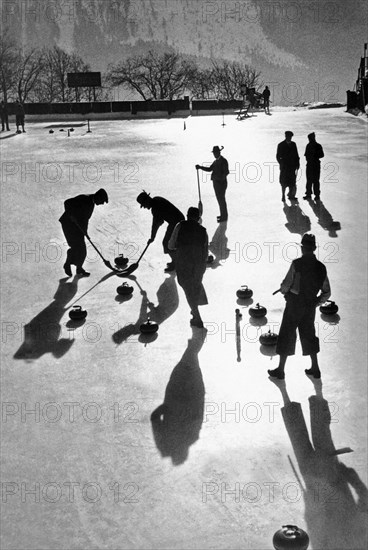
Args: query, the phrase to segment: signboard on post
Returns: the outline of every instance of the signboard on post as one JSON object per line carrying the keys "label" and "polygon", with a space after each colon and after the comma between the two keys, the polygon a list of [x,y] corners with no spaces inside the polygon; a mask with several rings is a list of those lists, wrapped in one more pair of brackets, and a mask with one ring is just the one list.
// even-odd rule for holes
{"label": "signboard on post", "polygon": [[74,73],[68,73],[67,76],[68,87],[75,87],[73,88],[82,87],[101,87],[101,72],[76,72]]}

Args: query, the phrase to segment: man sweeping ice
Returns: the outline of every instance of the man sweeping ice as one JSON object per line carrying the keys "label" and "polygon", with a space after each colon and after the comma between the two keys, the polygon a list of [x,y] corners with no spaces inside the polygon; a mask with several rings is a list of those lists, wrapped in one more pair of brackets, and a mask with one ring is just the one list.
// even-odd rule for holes
{"label": "man sweeping ice", "polygon": [[64,204],[65,211],[59,219],[66,239],[69,246],[67,253],[67,258],[63,267],[65,272],[69,277],[72,276],[71,265],[75,265],[77,275],[87,277],[91,274],[84,270],[83,266],[87,253],[85,241],[85,236],[87,236],[88,224],[93,212],[95,205],[100,205],[108,202],[108,196],[105,190],[101,188],[94,194],[82,194],[66,200]]}
{"label": "man sweeping ice", "polygon": [[168,224],[164,238],[162,242],[164,253],[170,255],[171,260],[165,269],[166,272],[175,271],[175,251],[169,250],[168,243],[172,233],[177,223],[181,222],[185,218],[181,211],[177,208],[168,200],[160,196],[152,197],[144,191],[139,194],[136,200],[142,206],[140,208],[151,209],[153,217],[151,231],[151,235],[147,243],[148,244],[152,243],[155,239],[159,227],[166,221]]}

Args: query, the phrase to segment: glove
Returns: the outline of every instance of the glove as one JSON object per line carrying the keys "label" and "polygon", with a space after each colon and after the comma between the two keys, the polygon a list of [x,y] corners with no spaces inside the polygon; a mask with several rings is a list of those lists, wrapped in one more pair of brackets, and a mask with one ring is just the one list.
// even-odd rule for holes
{"label": "glove", "polygon": [[196,164],[195,166],[196,170],[200,169],[202,167],[200,165]]}

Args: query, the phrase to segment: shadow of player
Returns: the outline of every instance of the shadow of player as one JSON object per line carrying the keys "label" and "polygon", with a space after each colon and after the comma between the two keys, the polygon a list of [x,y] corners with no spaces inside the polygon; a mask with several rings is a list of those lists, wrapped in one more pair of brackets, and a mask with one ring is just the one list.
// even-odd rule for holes
{"label": "shadow of player", "polygon": [[156,307],[152,302],[148,302],[148,306],[149,310],[148,314],[151,320],[160,325],[166,320],[177,310],[179,303],[179,297],[175,277],[175,273],[171,273],[169,277],[166,277],[164,281],[160,286],[157,292],[158,305]]}
{"label": "shadow of player", "polygon": [[188,340],[188,345],[182,357],[173,370],[166,388],[164,402],[150,415],[155,443],[162,457],[171,457],[173,465],[179,465],[184,463],[188,457],[190,447],[199,439],[199,435],[203,421],[205,388],[198,359],[198,355],[203,345],[207,331],[205,329],[198,331],[192,328],[192,338]]}
{"label": "shadow of player", "polygon": [[217,268],[220,264],[222,260],[226,260],[229,256],[230,250],[227,246],[228,240],[226,234],[227,226],[227,222],[221,222],[218,226],[215,232],[209,245],[209,251],[213,254],[214,258],[213,262],[207,266],[213,269]]}
{"label": "shadow of player", "polygon": [[290,206],[285,203],[283,210],[287,219],[285,226],[291,233],[295,233],[301,235],[311,230],[311,225],[310,218],[302,211],[300,207],[297,203],[294,203]]}
{"label": "shadow of player", "polygon": [[[332,439],[330,427],[331,415],[328,403],[323,397],[321,380],[314,380],[316,395],[312,395],[309,399],[311,434],[311,442],[300,403],[290,401],[284,381],[276,381],[283,396],[284,406],[281,410],[283,418],[304,482],[305,517],[312,547],[335,550],[339,548],[355,550],[366,547],[366,518],[368,498],[368,491],[355,470],[340,462],[337,456],[343,453],[352,452],[351,448],[336,449]],[[299,482],[298,475],[290,459],[291,464]]]}
{"label": "shadow of player", "polygon": [[[141,334],[140,329],[140,325],[146,322],[149,316],[150,320],[160,325],[174,313],[178,307],[179,301],[178,293],[174,274],[172,274],[164,280],[157,291],[158,305],[156,306],[148,300],[146,291],[142,289],[138,282],[133,278],[140,289],[142,298],[138,320],[134,323],[130,323],[121,328],[112,335],[113,341],[119,345],[133,336]],[[146,343],[152,339],[146,337],[140,340]]]}
{"label": "shadow of player", "polygon": [[0,140],[2,140],[9,139],[9,138],[17,136],[17,134],[15,133],[11,133],[13,134],[9,134],[5,136],[0,136]]}
{"label": "shadow of player", "polygon": [[39,313],[28,323],[24,327],[24,341],[14,355],[14,359],[25,359],[29,361],[39,358],[46,353],[50,353],[56,358],[60,358],[69,350],[75,339],[67,338],[59,338],[61,330],[60,320],[67,310],[66,304],[70,302],[77,292],[77,283],[79,278],[75,276],[72,282],[67,282],[68,278],[59,279],[59,285],[54,296],[54,300],[43,310]]}
{"label": "shadow of player", "polygon": [[317,218],[319,224],[324,230],[328,231],[329,236],[332,238],[338,238],[336,231],[341,230],[341,225],[339,221],[334,221],[332,216],[321,201],[314,201],[310,199],[308,202],[313,211]]}

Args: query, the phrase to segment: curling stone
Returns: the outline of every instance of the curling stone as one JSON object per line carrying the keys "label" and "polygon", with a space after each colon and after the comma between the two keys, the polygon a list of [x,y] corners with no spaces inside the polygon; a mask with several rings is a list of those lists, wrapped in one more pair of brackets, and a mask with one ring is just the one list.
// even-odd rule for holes
{"label": "curling stone", "polygon": [[49,134],[53,134],[54,132],[54,130],[50,129],[49,132]]}
{"label": "curling stone", "polygon": [[214,256],[210,254],[209,254],[207,258],[207,263],[209,264],[213,263],[214,260]]}
{"label": "curling stone", "polygon": [[309,536],[304,530],[293,525],[285,525],[274,534],[273,539],[273,545],[276,550],[307,550],[309,543]]}
{"label": "curling stone", "polygon": [[259,318],[264,317],[267,313],[267,309],[263,306],[262,306],[258,303],[257,302],[256,307],[249,308],[249,313],[252,318]]}
{"label": "curling stone", "polygon": [[128,262],[129,261],[127,257],[126,259],[123,254],[121,254],[115,258],[115,264],[119,267],[125,266]]}
{"label": "curling stone", "polygon": [[333,315],[337,313],[339,308],[338,307],[334,301],[331,301],[329,300],[324,304],[319,307],[321,313],[327,315]]}
{"label": "curling stone", "polygon": [[127,281],[126,283],[125,281],[122,285],[118,286],[116,290],[118,294],[123,295],[129,295],[133,293],[133,286],[128,285]]}
{"label": "curling stone", "polygon": [[81,320],[87,317],[87,311],[82,309],[82,307],[78,305],[75,305],[71,311],[70,310],[69,315],[70,319],[75,320]]}
{"label": "curling stone", "polygon": [[158,331],[158,324],[156,323],[151,322],[149,318],[148,318],[146,322],[140,325],[140,331],[144,334],[149,334],[154,333]]}
{"label": "curling stone", "polygon": [[74,128],[72,126],[70,129],[70,132],[74,132]]}
{"label": "curling stone", "polygon": [[236,294],[238,298],[243,299],[248,299],[252,297],[253,293],[254,292],[250,289],[249,289],[247,285],[242,285],[240,289],[237,290]]}
{"label": "curling stone", "polygon": [[63,132],[64,132],[64,129],[62,128],[58,131]]}
{"label": "curling stone", "polygon": [[276,333],[272,333],[269,329],[268,333],[265,334],[261,334],[259,341],[261,344],[262,345],[269,346],[273,346],[277,344],[278,336]]}

